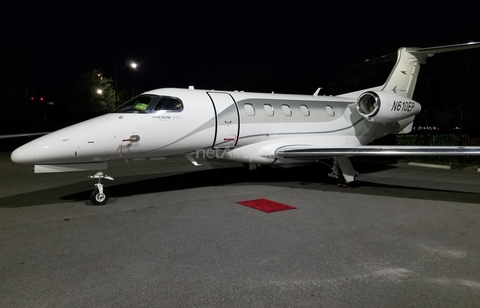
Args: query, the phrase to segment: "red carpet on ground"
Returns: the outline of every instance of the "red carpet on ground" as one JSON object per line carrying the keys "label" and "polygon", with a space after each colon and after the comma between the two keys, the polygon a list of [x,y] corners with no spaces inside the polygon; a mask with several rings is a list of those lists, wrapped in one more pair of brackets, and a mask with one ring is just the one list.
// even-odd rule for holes
{"label": "red carpet on ground", "polygon": [[296,207],[291,206],[283,204],[266,199],[254,199],[256,200],[251,200],[236,202],[242,205],[250,207],[267,213],[277,212],[287,210],[296,209]]}

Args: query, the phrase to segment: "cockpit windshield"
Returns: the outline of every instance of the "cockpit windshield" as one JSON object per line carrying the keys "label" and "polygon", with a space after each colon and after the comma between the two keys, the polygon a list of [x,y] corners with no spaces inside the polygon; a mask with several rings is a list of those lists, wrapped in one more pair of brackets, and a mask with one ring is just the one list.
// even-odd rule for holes
{"label": "cockpit windshield", "polygon": [[126,102],[122,105],[113,111],[113,113],[148,113],[148,106],[153,102],[158,100],[159,96],[153,95],[140,95]]}
{"label": "cockpit windshield", "polygon": [[160,96],[148,94],[143,94],[132,99],[128,101],[113,111],[113,113],[146,113],[169,112],[180,112],[184,109],[182,101],[179,98],[167,96]]}

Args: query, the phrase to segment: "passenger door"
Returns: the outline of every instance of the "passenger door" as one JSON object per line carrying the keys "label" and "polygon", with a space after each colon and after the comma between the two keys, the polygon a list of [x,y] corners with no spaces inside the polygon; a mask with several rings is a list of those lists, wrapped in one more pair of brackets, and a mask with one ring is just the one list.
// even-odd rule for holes
{"label": "passenger door", "polygon": [[208,92],[208,94],[212,100],[216,115],[216,129],[215,140],[213,148],[216,149],[223,149],[234,148],[237,143],[239,131],[239,117],[238,108],[234,100],[228,93]]}

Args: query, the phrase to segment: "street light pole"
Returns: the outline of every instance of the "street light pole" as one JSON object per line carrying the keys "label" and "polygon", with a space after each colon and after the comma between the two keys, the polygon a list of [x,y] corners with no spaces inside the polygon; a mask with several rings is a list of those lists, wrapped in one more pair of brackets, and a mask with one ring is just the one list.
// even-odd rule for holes
{"label": "street light pole", "polygon": [[[115,65],[115,104],[118,105],[118,67],[119,66]],[[137,63],[132,61],[132,62],[129,63],[129,65],[127,65],[121,68],[121,69],[125,68],[129,66],[133,69],[136,69],[138,65]]]}
{"label": "street light pole", "polygon": [[115,67],[115,106],[118,106],[118,68],[116,64]]}

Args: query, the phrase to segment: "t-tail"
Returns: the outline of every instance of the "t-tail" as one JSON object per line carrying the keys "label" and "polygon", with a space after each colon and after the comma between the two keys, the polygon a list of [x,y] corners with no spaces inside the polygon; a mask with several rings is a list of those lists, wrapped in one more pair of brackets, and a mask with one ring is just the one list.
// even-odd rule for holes
{"label": "t-tail", "polygon": [[[395,128],[391,133],[407,133],[411,131],[415,115],[419,113],[421,109],[420,105],[412,99],[420,69],[420,65],[426,63],[426,59],[439,53],[478,48],[480,47],[480,42],[473,42],[469,43],[425,48],[405,47],[399,48],[396,57],[396,63],[386,81],[383,85],[340,95],[338,96],[356,99],[358,113],[367,120],[371,122],[382,123],[396,123]],[[395,54],[391,54],[371,60],[366,60],[369,62],[381,62],[394,59]]]}
{"label": "t-tail", "polygon": [[382,86],[381,91],[389,93],[393,93],[406,98],[412,98],[415,88],[421,64],[426,64],[426,59],[433,56],[438,53],[441,53],[476,48],[480,48],[480,43],[474,42],[470,43],[424,48],[399,48],[397,55],[397,61],[385,84]]}

